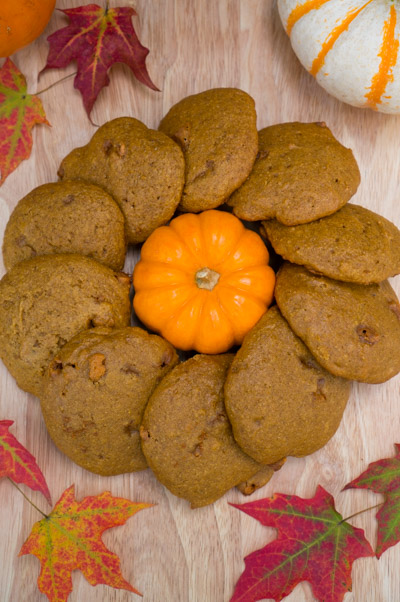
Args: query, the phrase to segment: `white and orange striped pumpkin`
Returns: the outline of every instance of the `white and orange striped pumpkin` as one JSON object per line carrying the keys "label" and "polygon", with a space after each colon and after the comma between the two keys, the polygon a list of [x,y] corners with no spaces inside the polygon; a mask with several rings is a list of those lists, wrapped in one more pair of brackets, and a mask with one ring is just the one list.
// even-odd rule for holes
{"label": "white and orange striped pumpkin", "polygon": [[292,47],[303,65],[326,91],[345,102],[358,107],[367,107],[386,113],[400,113],[400,57],[399,48],[400,26],[400,0],[278,0],[278,8],[282,22],[291,40]]}

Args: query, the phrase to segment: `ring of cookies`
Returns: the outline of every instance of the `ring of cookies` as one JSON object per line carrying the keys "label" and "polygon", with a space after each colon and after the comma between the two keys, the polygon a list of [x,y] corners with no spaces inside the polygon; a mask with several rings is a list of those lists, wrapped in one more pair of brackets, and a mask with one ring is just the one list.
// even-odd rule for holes
{"label": "ring of cookies", "polygon": [[[150,468],[163,485],[196,508],[212,503],[235,485],[246,495],[265,484],[289,456],[305,456],[323,447],[339,427],[353,380],[374,384],[382,383],[400,372],[400,304],[387,279],[400,273],[400,231],[387,219],[350,202],[360,182],[360,173],[352,152],[337,141],[325,123],[284,123],[257,130],[254,100],[242,90],[220,87],[187,97],[172,107],[155,131],[130,116],[115,119],[100,127],[86,146],[72,150],[63,160],[58,171],[60,181],[36,187],[17,204],[6,227],[2,251],[7,272],[0,282],[0,356],[19,387],[39,398],[47,430],[57,447],[78,465],[99,475],[115,475]],[[131,276],[122,272],[128,244],[141,245],[141,257]],[[132,291],[135,323],[132,327]]]}

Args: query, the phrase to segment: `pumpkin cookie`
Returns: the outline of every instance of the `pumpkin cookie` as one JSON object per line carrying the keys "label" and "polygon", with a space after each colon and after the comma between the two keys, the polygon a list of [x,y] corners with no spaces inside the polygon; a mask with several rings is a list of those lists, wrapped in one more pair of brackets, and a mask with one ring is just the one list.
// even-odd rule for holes
{"label": "pumpkin cookie", "polygon": [[124,218],[119,208],[111,196],[99,187],[82,182],[66,181],[45,184],[34,189],[17,204],[6,227],[3,244],[3,256],[6,269],[10,269],[19,262],[38,255],[62,253],[75,253],[89,256],[115,270],[121,270],[124,264],[126,248],[124,230]]}
{"label": "pumpkin cookie", "polygon": [[114,272],[109,268],[87,257],[70,254],[45,255],[21,262],[6,274],[0,282],[0,305],[2,318],[0,322],[0,357],[21,388],[36,395],[40,393],[44,373],[49,363],[64,344],[79,332],[93,326],[121,327],[130,324],[130,279],[126,274]]}
{"label": "pumpkin cookie", "polygon": [[113,475],[145,469],[147,464],[140,447],[139,429],[144,409],[150,395],[160,380],[171,370],[178,360],[176,352],[170,344],[156,335],[151,335],[139,328],[128,327],[114,330],[99,327],[78,334],[66,344],[52,361],[44,379],[44,386],[40,396],[43,415],[49,433],[58,448],[77,464],[88,470],[101,475]]}
{"label": "pumpkin cookie", "polygon": [[192,507],[199,507],[212,503],[234,486],[248,479],[263,467],[248,456],[238,447],[233,438],[230,424],[224,408],[223,387],[227,371],[233,357],[229,354],[224,355],[208,356],[199,354],[174,368],[163,380],[151,396],[145,411],[141,430],[142,448],[149,465],[161,483],[173,493],[190,501]]}
{"label": "pumpkin cookie", "polygon": [[333,280],[324,276],[312,274],[302,267],[287,263],[278,272],[275,292],[276,300],[281,311],[294,331],[304,342],[321,365],[332,373],[342,377],[369,383],[380,383],[389,379],[400,371],[400,305],[393,290],[387,281],[378,284],[364,285]]}
{"label": "pumpkin cookie", "polygon": [[280,470],[287,458],[283,458],[283,459],[271,465],[267,465],[263,466],[260,470],[251,477],[245,481],[237,485],[237,489],[244,495],[251,495],[253,492],[262,487],[267,483],[268,483],[276,471]]}
{"label": "pumpkin cookie", "polygon": [[159,129],[169,135],[180,144],[184,153],[186,166],[185,184],[179,208],[187,212],[198,212],[220,206],[230,194],[241,185],[251,171],[258,149],[258,138],[256,126],[256,116],[254,100],[245,92],[235,88],[216,88],[187,97],[174,105],[160,123]]}
{"label": "pumpkin cookie", "polygon": [[271,464],[286,456],[304,456],[312,453],[325,445],[338,428],[350,393],[350,382],[333,376],[318,364],[300,339],[294,334],[276,306],[267,312],[247,335],[230,368],[225,385],[225,403],[235,439],[243,450],[260,463]]}
{"label": "pumpkin cookie", "polygon": [[324,123],[301,123],[296,122],[274,125],[259,131],[259,153],[252,172],[246,181],[229,199],[228,203],[239,218],[251,221],[275,218],[284,225],[295,225],[309,222],[333,213],[342,207],[355,193],[360,181],[360,173],[352,152],[337,141]]}
{"label": "pumpkin cookie", "polygon": [[267,237],[276,252],[290,262],[303,265],[312,271],[340,280],[368,284],[381,281],[400,273],[400,232],[395,225],[383,217],[365,208],[349,203],[332,215],[310,223],[296,226],[284,226],[275,220],[263,221],[263,227]]}
{"label": "pumpkin cookie", "polygon": [[184,158],[178,145],[162,132],[151,130],[138,120],[128,117],[121,117],[106,123],[100,127],[86,146],[75,149],[62,160],[58,173],[61,180],[80,179],[100,186],[112,196],[121,208],[126,220],[126,233],[129,243],[143,242],[155,228],[167,222],[172,216],[180,200],[184,181]]}

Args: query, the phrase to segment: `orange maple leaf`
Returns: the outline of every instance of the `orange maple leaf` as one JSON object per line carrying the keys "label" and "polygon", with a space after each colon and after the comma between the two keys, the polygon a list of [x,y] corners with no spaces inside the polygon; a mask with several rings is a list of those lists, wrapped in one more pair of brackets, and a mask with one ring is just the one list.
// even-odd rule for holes
{"label": "orange maple leaf", "polygon": [[135,503],[125,499],[111,496],[110,492],[84,498],[81,502],[76,502],[73,485],[66,489],[50,514],[35,524],[29,537],[23,545],[19,555],[32,554],[38,558],[41,564],[41,570],[38,580],[38,586],[41,592],[45,594],[51,602],[65,602],[72,590],[71,572],[76,569],[80,570],[91,585],[102,584],[140,594],[135,588],[122,577],[118,556],[106,548],[100,536],[107,529],[124,524],[128,518],[151,504]]}
{"label": "orange maple leaf", "polygon": [[26,79],[13,62],[8,57],[0,70],[0,186],[7,177],[22,161],[30,156],[33,144],[31,131],[35,124],[45,123],[49,125],[40,99],[36,96],[27,93]]}

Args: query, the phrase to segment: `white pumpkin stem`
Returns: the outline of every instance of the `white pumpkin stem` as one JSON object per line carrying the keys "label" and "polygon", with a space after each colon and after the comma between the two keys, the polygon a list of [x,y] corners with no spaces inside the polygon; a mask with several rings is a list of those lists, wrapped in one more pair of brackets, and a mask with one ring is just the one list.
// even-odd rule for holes
{"label": "white pumpkin stem", "polygon": [[218,282],[220,277],[219,273],[207,267],[204,267],[196,272],[195,276],[195,280],[197,285],[200,289],[205,289],[210,291],[214,289],[214,288]]}

